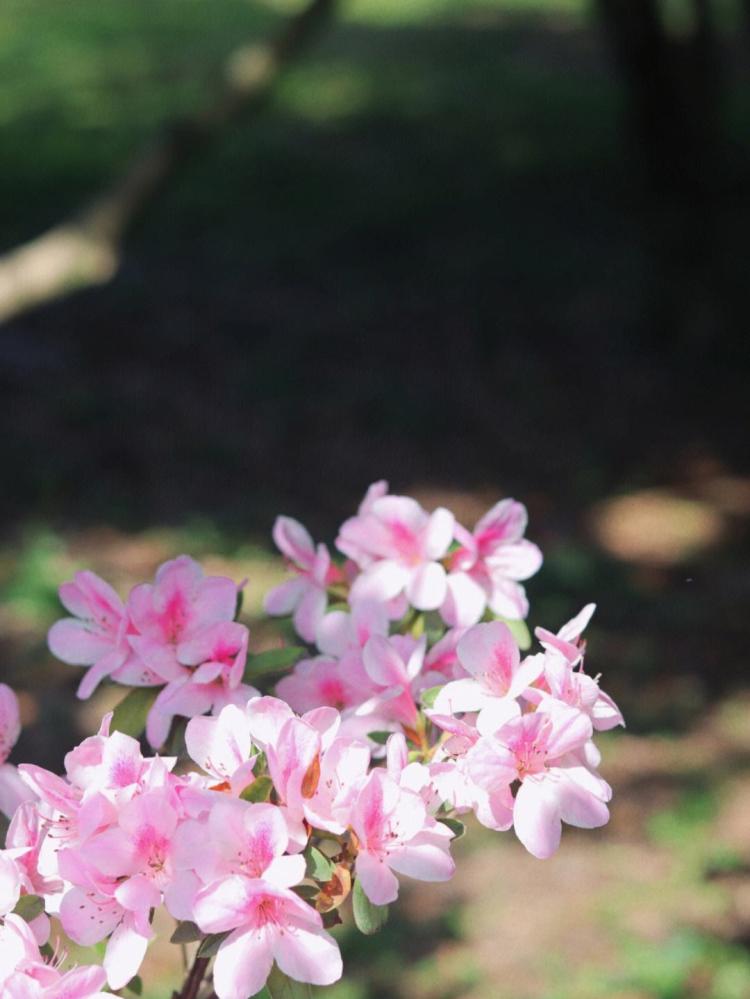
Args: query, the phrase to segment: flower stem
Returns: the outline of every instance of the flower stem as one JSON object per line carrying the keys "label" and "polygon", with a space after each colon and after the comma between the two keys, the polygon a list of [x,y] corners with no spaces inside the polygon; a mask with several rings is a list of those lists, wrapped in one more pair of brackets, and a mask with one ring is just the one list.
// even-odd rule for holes
{"label": "flower stem", "polygon": [[196,957],[180,992],[173,993],[173,999],[197,999],[198,993],[209,964],[210,958]]}

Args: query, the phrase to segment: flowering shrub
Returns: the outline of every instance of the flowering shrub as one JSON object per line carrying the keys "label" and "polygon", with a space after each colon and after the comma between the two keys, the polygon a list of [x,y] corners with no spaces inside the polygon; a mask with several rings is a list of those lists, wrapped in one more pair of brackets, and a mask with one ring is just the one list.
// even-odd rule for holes
{"label": "flowering shrub", "polygon": [[[390,495],[383,481],[371,486],[356,515],[340,526],[337,560],[296,521],[280,516],[272,534],[293,575],[265,597],[269,615],[290,615],[303,645],[248,654],[248,629],[236,620],[243,590],[228,578],[209,576],[187,555],[161,565],[153,582],[134,587],[126,601],[92,572],[79,572],[59,589],[68,616],[49,630],[49,649],[66,663],[86,668],[77,693],[87,699],[105,678],[130,690],[97,731],[66,755],[64,777],[27,763],[16,768],[5,762],[20,730],[17,701],[9,688],[0,685],[0,807],[11,820],[0,860],[0,993],[9,999],[84,999],[138,985],[137,974],[153,934],[153,912],[162,905],[176,921],[173,942],[199,944],[179,999],[196,999],[202,990],[220,999],[273,995],[280,980],[287,995],[295,982],[328,985],[343,974],[338,944],[329,931],[349,897],[356,925],[364,934],[378,930],[399,893],[401,876],[439,883],[453,875],[452,841],[464,831],[460,816],[471,813],[490,830],[514,830],[526,850],[543,859],[559,847],[562,823],[591,829],[607,823],[610,788],[596,771],[600,758],[592,734],[623,723],[617,707],[584,670],[583,631],[595,608],[590,604],[556,633],[537,628],[540,651],[522,655],[531,643],[524,622],[528,605],[522,582],[540,568],[541,552],[525,538],[526,510],[514,500],[500,501],[469,532],[444,508],[428,514],[414,499]],[[85,946],[104,941],[102,965],[61,972],[62,958],[49,947],[51,916],[73,942]],[[142,734],[155,755],[143,756]]]}

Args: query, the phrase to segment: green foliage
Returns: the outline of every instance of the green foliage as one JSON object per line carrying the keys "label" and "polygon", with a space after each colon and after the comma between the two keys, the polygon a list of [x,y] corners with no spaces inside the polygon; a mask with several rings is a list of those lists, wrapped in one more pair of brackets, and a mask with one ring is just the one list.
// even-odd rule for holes
{"label": "green foliage", "polygon": [[257,778],[241,792],[240,796],[243,800],[254,803],[265,802],[270,799],[273,788],[273,783],[270,777],[264,775]]}
{"label": "green foliage", "polygon": [[179,944],[195,942],[202,939],[204,934],[194,922],[186,920],[178,923],[170,938],[171,943]]}
{"label": "green foliage", "polygon": [[245,682],[252,683],[266,676],[288,670],[296,664],[305,654],[305,648],[294,646],[268,650],[248,657],[244,675]]}
{"label": "green foliage", "polygon": [[334,865],[321,851],[310,844],[303,853],[306,861],[306,876],[320,882],[326,882],[330,880],[334,872]]}
{"label": "green foliage", "polygon": [[30,922],[38,917],[45,911],[44,900],[39,896],[32,894],[27,894],[20,897],[13,911],[27,922]]}
{"label": "green foliage", "polygon": [[352,904],[355,923],[360,932],[366,935],[376,934],[384,925],[388,918],[388,906],[375,906],[367,897],[359,880],[356,880],[352,892]]}
{"label": "green foliage", "polygon": [[118,704],[114,710],[110,728],[111,732],[118,731],[138,739],[145,730],[147,715],[157,697],[158,689],[143,687],[138,687],[132,689]]}

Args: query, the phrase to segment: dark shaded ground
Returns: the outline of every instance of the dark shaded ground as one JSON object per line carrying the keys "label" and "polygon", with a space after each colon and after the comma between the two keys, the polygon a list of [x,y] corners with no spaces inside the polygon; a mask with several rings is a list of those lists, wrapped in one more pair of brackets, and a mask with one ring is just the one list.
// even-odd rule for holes
{"label": "dark shaded ground", "polygon": [[[747,193],[743,176],[750,103],[742,77],[734,77],[728,111],[733,151],[727,178],[700,207],[690,200],[646,195],[637,158],[624,128],[625,97],[597,34],[575,15],[509,16],[496,9],[457,11],[452,23],[426,20],[400,26],[351,21],[331,33],[253,127],[231,136],[189,171],[134,234],[121,275],[110,285],[16,320],[0,333],[0,461],[4,471],[1,581],[6,602],[2,656],[17,681],[38,691],[43,724],[29,731],[24,749],[45,758],[70,721],[57,693],[74,679],[53,671],[43,649],[44,628],[54,618],[54,585],[72,565],[89,561],[127,582],[186,545],[244,561],[238,545],[266,543],[274,514],[296,514],[327,539],[372,479],[389,477],[395,490],[415,492],[427,505],[446,502],[470,520],[501,495],[512,494],[529,503],[532,536],[547,555],[543,574],[530,585],[533,624],[558,625],[590,598],[600,605],[591,640],[608,689],[621,701],[633,732],[685,734],[700,750],[677,789],[662,774],[666,742],[618,743],[622,760],[642,751],[646,783],[624,776],[623,812],[593,865],[601,878],[620,865],[675,886],[657,927],[636,925],[641,906],[615,884],[628,930],[655,943],[665,986],[639,979],[641,944],[628,951],[621,992],[607,978],[576,979],[579,996],[736,998],[730,988],[687,984],[674,969],[739,961],[740,990],[750,981],[737,947],[741,920],[727,931],[716,913],[722,907],[697,901],[702,937],[672,938],[687,898],[701,898],[715,824],[747,770],[747,754],[722,743],[708,763],[701,753],[704,717],[747,687],[749,519]],[[250,32],[271,18],[238,4],[225,23],[193,5],[179,31],[167,3],[152,24],[133,16],[120,24],[111,6],[76,5],[87,29],[81,51],[90,59],[67,90],[55,91],[54,60],[33,63],[38,79],[5,127],[1,244],[9,246],[47,225],[105,180],[164,112],[190,105],[236,37],[234,19]],[[508,973],[477,935],[496,893],[513,880],[518,848],[510,845],[466,929],[444,914],[428,925],[428,951],[440,937],[441,958],[452,933],[482,948],[482,975]],[[368,965],[369,990],[341,992],[342,999],[441,995],[413,978],[393,978],[395,938],[386,940],[383,979]],[[77,33],[42,3],[39,42],[63,60]],[[585,872],[574,844],[570,865],[559,869],[561,898],[572,899]],[[474,974],[465,950],[444,995],[469,995]],[[606,897],[582,908],[585,926],[606,918]],[[673,846],[701,832],[699,861]],[[517,996],[544,994],[534,976],[518,980]],[[35,52],[12,49],[16,74]],[[727,73],[742,57],[727,40]],[[677,815],[651,830],[651,814]],[[471,996],[494,996],[486,979]],[[424,965],[427,983],[445,966]],[[504,908],[498,934],[514,924]]]}

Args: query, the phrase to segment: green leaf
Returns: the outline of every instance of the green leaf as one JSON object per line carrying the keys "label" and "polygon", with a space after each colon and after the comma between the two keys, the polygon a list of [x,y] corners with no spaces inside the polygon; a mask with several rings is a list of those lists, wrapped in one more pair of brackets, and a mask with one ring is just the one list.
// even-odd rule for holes
{"label": "green leaf", "polygon": [[147,715],[157,697],[158,689],[148,687],[137,687],[132,689],[118,704],[114,710],[110,730],[112,732],[118,731],[135,738],[140,738],[145,729]]}
{"label": "green leaf", "polygon": [[460,838],[464,835],[466,827],[463,822],[455,818],[449,818],[439,818],[438,821],[449,828],[454,834],[454,841]]}
{"label": "green leaf", "polygon": [[320,894],[320,889],[318,885],[306,884],[305,883],[294,886],[291,890],[306,902],[310,902]]}
{"label": "green leaf", "polygon": [[273,999],[267,987],[264,986],[262,990],[254,995],[251,999]]}
{"label": "green leaf", "polygon": [[307,653],[304,648],[296,646],[290,646],[281,648],[271,649],[249,657],[244,673],[245,682],[252,682],[262,676],[287,670],[298,662]]}
{"label": "green leaf", "polygon": [[143,984],[140,976],[134,976],[125,987],[126,990],[138,996],[141,996],[143,991]]}
{"label": "green leaf", "polygon": [[236,601],[234,620],[238,620],[240,616],[243,607],[244,599],[244,589],[238,589]]}
{"label": "green leaf", "polygon": [[352,891],[353,913],[356,926],[364,935],[371,935],[379,931],[388,919],[388,906],[375,906],[367,897],[358,879]]}
{"label": "green leaf", "polygon": [[388,731],[375,731],[367,734],[368,738],[379,745],[385,745],[388,739],[393,733]]}
{"label": "green leaf", "polygon": [[526,651],[531,647],[532,641],[528,627],[525,621],[521,619],[509,619],[499,616],[493,615],[493,618],[502,622],[508,627],[512,634],[514,639],[522,651]]}
{"label": "green leaf", "polygon": [[334,866],[328,858],[316,847],[311,845],[306,848],[303,854],[306,862],[306,876],[320,882],[328,882],[333,875],[334,870]]}
{"label": "green leaf", "polygon": [[201,957],[213,957],[218,951],[220,945],[229,934],[230,931],[206,935],[199,947],[196,956]]}
{"label": "green leaf", "polygon": [[243,800],[254,803],[269,801],[273,787],[273,783],[270,777],[266,776],[261,776],[257,778],[241,792],[240,796]]}
{"label": "green leaf", "polygon": [[194,922],[185,920],[178,923],[170,939],[171,943],[177,944],[194,942],[203,939],[204,934]]}
{"label": "green leaf", "polygon": [[20,897],[13,911],[17,915],[21,917],[27,923],[32,921],[44,912],[44,901],[40,896],[33,894],[27,894]]}
{"label": "green leaf", "polygon": [[443,688],[444,685],[437,685],[421,692],[420,696],[420,700],[422,707],[429,709],[433,707],[436,699],[439,693]]}
{"label": "green leaf", "polygon": [[267,981],[266,990],[272,999],[312,999],[312,990],[310,984],[298,982],[287,977],[275,965]]}
{"label": "green leaf", "polygon": [[4,814],[0,813],[0,846],[4,847],[5,845],[7,833],[10,823],[8,818]]}

